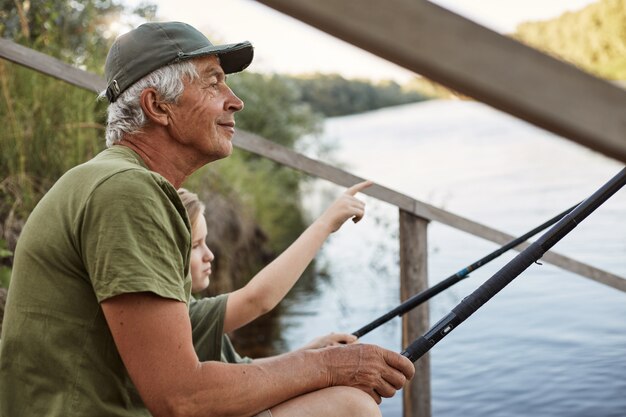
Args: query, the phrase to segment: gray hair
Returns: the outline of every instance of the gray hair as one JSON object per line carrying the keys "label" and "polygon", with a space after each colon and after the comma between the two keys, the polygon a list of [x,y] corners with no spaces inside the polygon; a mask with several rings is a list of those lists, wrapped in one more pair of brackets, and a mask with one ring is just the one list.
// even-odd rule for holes
{"label": "gray hair", "polygon": [[[199,77],[195,64],[191,61],[187,60],[159,68],[139,80],[122,93],[116,101],[109,104],[107,112],[107,123],[105,135],[106,139],[106,146],[110,147],[119,142],[125,134],[132,134],[138,132],[146,123],[147,119],[140,105],[140,95],[143,90],[151,87],[156,89],[161,98],[168,103],[176,103],[184,90],[183,80],[185,76],[190,82]],[[103,99],[106,95],[106,90],[99,94],[98,99]]]}

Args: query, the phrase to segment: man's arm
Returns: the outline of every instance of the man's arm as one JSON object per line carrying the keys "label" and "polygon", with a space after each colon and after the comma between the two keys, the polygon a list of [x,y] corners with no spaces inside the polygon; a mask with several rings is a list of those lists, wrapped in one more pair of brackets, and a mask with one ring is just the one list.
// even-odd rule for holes
{"label": "man's arm", "polygon": [[330,234],[339,229],[344,222],[351,218],[356,222],[360,220],[364,214],[364,203],[353,196],[373,184],[369,181],[365,181],[349,188],[317,219],[302,233],[299,238],[271,263],[254,276],[246,286],[231,293],[228,298],[224,322],[224,332],[228,333],[241,327],[274,308],[294,285]]}
{"label": "man's arm", "polygon": [[329,386],[342,385],[358,388],[370,395],[379,403],[381,396],[390,397],[413,375],[414,369],[410,361],[399,354],[370,345],[356,345],[295,352],[249,364],[228,364],[217,362],[200,362],[193,349],[187,308],[184,303],[160,297],[150,293],[134,293],[116,296],[102,302],[103,311],[122,359],[145,404],[154,416],[231,416],[252,415],[291,398]]}

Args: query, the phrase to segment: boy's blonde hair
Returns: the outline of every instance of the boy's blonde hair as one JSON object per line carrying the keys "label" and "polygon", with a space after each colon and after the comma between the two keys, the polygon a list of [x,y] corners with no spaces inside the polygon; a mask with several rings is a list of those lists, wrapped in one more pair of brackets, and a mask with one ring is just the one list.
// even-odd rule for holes
{"label": "boy's blonde hair", "polygon": [[200,214],[204,214],[205,209],[205,205],[200,200],[196,194],[184,188],[179,188],[178,193],[187,211],[188,216],[192,227],[195,225],[200,215]]}

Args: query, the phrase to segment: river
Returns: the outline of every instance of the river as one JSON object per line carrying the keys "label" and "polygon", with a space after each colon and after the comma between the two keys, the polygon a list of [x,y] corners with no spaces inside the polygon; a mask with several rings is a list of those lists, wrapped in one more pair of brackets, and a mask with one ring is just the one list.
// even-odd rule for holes
{"label": "river", "polygon": [[[351,172],[441,208],[514,235],[520,235],[591,194],[621,169],[622,164],[479,103],[463,101],[430,101],[328,120],[319,143],[335,147],[331,162],[338,163]],[[626,416],[626,294],[550,265],[534,265],[431,350],[433,416],[592,416],[597,417]],[[398,229],[397,209],[366,196],[367,215],[359,224],[346,223],[326,244],[317,258],[318,274],[312,289],[305,281],[296,287],[285,301],[280,319],[285,347],[294,348],[316,335],[334,331],[352,332],[399,303]],[[554,247],[555,251],[626,278],[626,190],[621,190]],[[433,222],[428,229],[428,271],[431,285],[496,249],[497,245]],[[430,301],[431,324],[437,321],[515,255],[506,254]],[[362,338],[362,343],[375,343],[396,351],[402,350],[400,319],[396,319]],[[304,202],[315,216],[327,201],[343,189],[319,180],[311,184]],[[385,399],[381,405],[384,417],[401,417],[401,392],[392,399]]]}

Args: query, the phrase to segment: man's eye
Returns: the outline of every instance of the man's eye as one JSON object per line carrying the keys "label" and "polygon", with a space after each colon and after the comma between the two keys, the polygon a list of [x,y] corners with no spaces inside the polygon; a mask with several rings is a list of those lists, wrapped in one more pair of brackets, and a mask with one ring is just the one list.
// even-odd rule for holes
{"label": "man's eye", "polygon": [[202,89],[207,90],[215,91],[219,89],[219,83],[206,83],[202,88]]}

